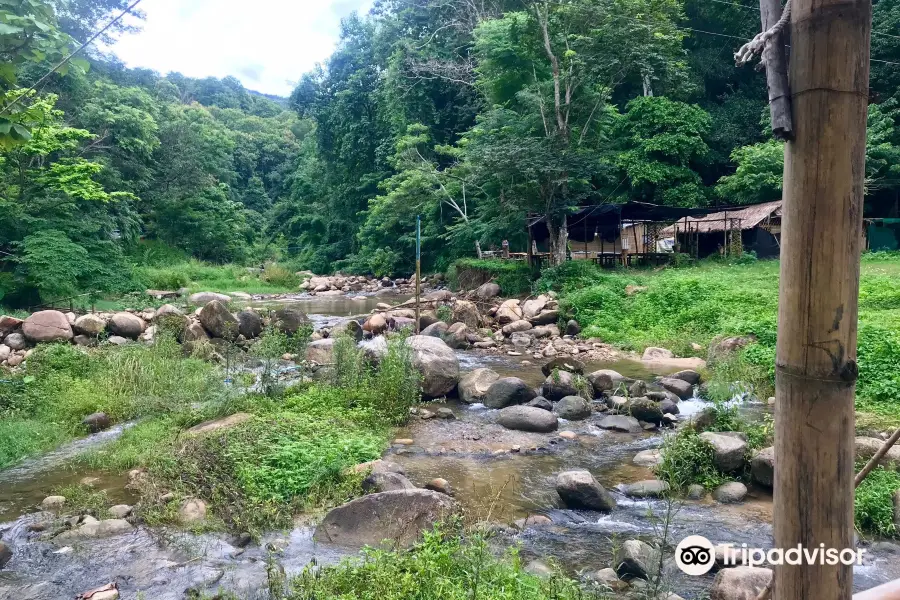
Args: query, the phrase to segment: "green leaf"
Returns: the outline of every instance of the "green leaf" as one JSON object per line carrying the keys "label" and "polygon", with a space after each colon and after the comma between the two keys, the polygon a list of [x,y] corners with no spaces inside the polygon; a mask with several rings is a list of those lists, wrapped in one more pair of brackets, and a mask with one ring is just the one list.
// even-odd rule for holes
{"label": "green leaf", "polygon": [[69,62],[70,64],[83,72],[87,72],[90,67],[90,62],[86,59],[79,57],[74,57]]}
{"label": "green leaf", "polygon": [[29,384],[35,381],[35,376],[31,375],[30,375],[23,377],[23,381],[25,384]]}
{"label": "green leaf", "polygon": [[25,141],[32,139],[32,135],[30,130],[23,125],[18,123],[12,124],[10,133],[12,137]]}
{"label": "green leaf", "polygon": [[0,35],[12,35],[20,33],[24,31],[24,29],[20,27],[6,23],[0,22]]}

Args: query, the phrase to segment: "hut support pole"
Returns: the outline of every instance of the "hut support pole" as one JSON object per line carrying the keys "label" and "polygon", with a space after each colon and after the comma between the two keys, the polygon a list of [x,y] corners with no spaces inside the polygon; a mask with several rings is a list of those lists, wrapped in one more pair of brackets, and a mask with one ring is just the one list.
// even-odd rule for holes
{"label": "hut support pole", "polygon": [[[775,546],[779,548],[853,548],[855,391],[860,247],[862,220],[871,19],[871,0],[792,0],[791,84],[795,138],[785,146],[783,226],[776,367],[775,450],[774,516]],[[807,564],[775,567],[774,600],[850,600],[852,593],[852,566]]]}

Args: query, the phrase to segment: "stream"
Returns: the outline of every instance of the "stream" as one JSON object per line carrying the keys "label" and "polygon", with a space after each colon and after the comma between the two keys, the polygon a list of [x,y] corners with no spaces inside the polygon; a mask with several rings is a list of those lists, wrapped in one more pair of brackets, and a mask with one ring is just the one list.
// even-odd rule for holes
{"label": "stream", "polygon": [[[575,432],[574,440],[557,435],[507,430],[495,423],[498,411],[451,400],[423,406],[451,408],[455,420],[412,418],[394,437],[413,439],[413,445],[391,445],[383,457],[402,466],[412,483],[422,486],[436,477],[447,479],[469,522],[484,521],[500,524],[493,542],[497,549],[517,545],[524,561],[556,562],[573,577],[611,566],[613,546],[629,539],[657,540],[667,512],[671,512],[669,537],[673,545],[687,535],[703,535],[712,541],[766,548],[772,545],[772,499],[770,491],[751,487],[749,497],[742,504],[724,505],[710,500],[676,502],[630,499],[616,489],[621,484],[654,478],[650,470],[631,462],[638,451],[661,446],[664,434],[658,431],[630,434],[601,430],[595,424],[598,418],[560,423],[559,430]],[[79,593],[115,580],[124,599],[181,600],[190,589],[210,593],[221,587],[249,600],[268,598],[266,564],[276,558],[288,575],[299,573],[311,560],[328,565],[346,556],[348,551],[313,542],[310,524],[299,522],[293,531],[269,533],[258,543],[240,549],[225,534],[195,534],[177,530],[139,527],[125,534],[66,545],[41,540],[29,527],[48,516],[37,511],[41,500],[55,487],[95,476],[94,487],[105,490],[113,502],[133,504],[136,500],[125,488],[127,476],[71,470],[65,465],[72,457],[108,443],[124,431],[126,424],[66,445],[42,457],[28,460],[0,473],[0,538],[14,550],[13,558],[0,572],[0,597],[21,600],[70,599]],[[555,477],[562,470],[587,469],[615,496],[619,506],[609,514],[565,509],[555,490]],[[885,542],[860,542],[867,550],[866,563],[854,569],[854,588],[860,591],[900,577],[900,546]],[[459,350],[461,372],[488,366],[503,376],[516,376],[537,387],[544,380],[538,360]],[[379,302],[404,299],[367,296],[363,301],[345,298],[297,298],[290,301],[304,304],[318,328],[351,315],[366,313]],[[601,368],[615,369],[627,377],[649,381],[668,372],[636,361],[586,364],[586,373]],[[670,568],[672,590],[687,599],[703,597],[714,576],[690,577]],[[519,531],[507,525],[534,513],[549,517],[553,524]],[[695,397],[678,404],[682,415],[694,414],[707,404]],[[740,410],[757,419],[769,408],[759,403],[743,403]]]}

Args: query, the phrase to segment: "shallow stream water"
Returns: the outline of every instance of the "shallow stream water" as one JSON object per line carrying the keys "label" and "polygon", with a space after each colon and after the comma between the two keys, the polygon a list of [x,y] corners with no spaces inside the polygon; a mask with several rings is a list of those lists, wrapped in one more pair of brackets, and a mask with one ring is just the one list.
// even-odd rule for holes
{"label": "shallow stream water", "polygon": [[[402,466],[413,483],[422,486],[437,476],[448,480],[469,521],[489,521],[503,525],[495,542],[497,549],[518,545],[525,561],[556,562],[574,576],[611,566],[613,547],[630,538],[658,541],[664,521],[670,524],[669,540],[674,544],[687,535],[702,535],[712,540],[765,548],[772,546],[772,504],[770,491],[753,488],[744,504],[723,506],[710,500],[673,503],[630,499],[615,489],[621,484],[653,478],[652,472],[631,462],[637,451],[661,446],[664,433],[624,434],[598,429],[597,418],[560,423],[560,429],[575,432],[575,439],[507,430],[495,423],[497,411],[452,400],[434,407],[451,407],[457,419],[415,419],[395,433],[397,438],[412,438],[413,445],[393,445],[383,457]],[[124,425],[73,443],[0,473],[0,538],[14,549],[14,558],[0,573],[0,597],[33,600],[72,598],[75,594],[115,580],[124,599],[137,598],[139,589],[147,599],[182,599],[187,589],[214,591],[221,586],[249,599],[267,597],[266,563],[276,559],[288,574],[297,573],[312,560],[322,565],[339,560],[347,551],[312,542],[312,530],[304,524],[289,532],[274,532],[244,550],[235,547],[228,536],[139,528],[128,534],[61,547],[28,530],[30,524],[49,517],[37,511],[40,500],[57,486],[96,476],[95,488],[105,490],[114,502],[131,503],[135,500],[125,488],[125,476],[67,469],[67,461],[76,455],[104,445],[122,433]],[[618,507],[609,514],[564,509],[555,490],[555,477],[561,470],[587,469],[616,496]],[[458,353],[463,372],[487,365],[503,376],[516,376],[537,387],[543,380],[539,360],[463,351]],[[854,585],[859,591],[900,576],[900,548],[889,544],[870,544],[866,565],[855,569]],[[299,298],[319,325],[370,310],[385,297],[367,297],[364,301],[344,298]],[[675,370],[648,366],[635,360],[588,364],[586,369],[612,368],[630,378],[648,380]],[[703,597],[713,576],[689,578],[672,569],[672,589],[686,599]],[[550,517],[552,525],[520,531],[506,526],[533,513]],[[683,416],[699,411],[707,404],[696,397],[678,404]],[[742,412],[757,416],[768,408],[758,404],[742,404]]]}

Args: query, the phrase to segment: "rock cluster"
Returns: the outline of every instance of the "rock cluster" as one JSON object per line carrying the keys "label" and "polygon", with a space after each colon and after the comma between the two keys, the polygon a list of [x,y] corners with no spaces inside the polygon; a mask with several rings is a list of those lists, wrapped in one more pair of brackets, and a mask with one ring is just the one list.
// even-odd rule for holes
{"label": "rock cluster", "polygon": [[[409,293],[415,288],[415,277],[408,279],[400,278],[392,280],[386,277],[380,279],[369,276],[346,276],[338,274],[331,276],[316,276],[304,271],[297,275],[309,277],[300,284],[299,289],[312,295],[325,296],[335,296],[355,292],[380,293]],[[423,277],[423,285],[427,282],[427,278]]]}

